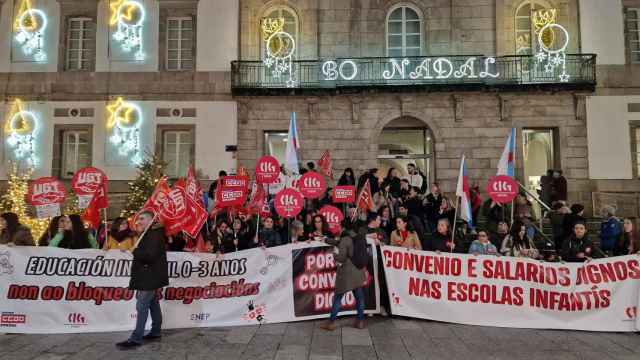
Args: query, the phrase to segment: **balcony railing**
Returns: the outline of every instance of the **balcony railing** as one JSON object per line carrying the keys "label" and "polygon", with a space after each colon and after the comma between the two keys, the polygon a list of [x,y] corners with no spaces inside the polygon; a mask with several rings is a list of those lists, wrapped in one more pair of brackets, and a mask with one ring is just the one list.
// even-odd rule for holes
{"label": "balcony railing", "polygon": [[403,58],[351,58],[292,61],[291,66],[291,77],[288,70],[277,75],[261,61],[233,61],[232,66],[232,88],[234,93],[251,92],[255,90],[320,90],[336,90],[348,88],[419,87],[430,89],[514,87],[521,88],[530,86],[562,88],[593,88],[596,83],[596,54],[567,54],[564,58],[560,58],[548,65],[545,59],[541,61],[534,56],[512,56],[496,57],[474,56],[411,57]]}

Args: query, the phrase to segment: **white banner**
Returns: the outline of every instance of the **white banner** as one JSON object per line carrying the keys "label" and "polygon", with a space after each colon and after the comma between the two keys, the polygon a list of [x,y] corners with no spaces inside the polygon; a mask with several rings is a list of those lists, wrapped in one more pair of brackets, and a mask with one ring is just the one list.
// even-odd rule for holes
{"label": "white banner", "polygon": [[[319,243],[303,243],[264,249],[254,249],[223,255],[192,253],[168,253],[170,284],[160,292],[163,317],[163,328],[212,327],[287,322],[327,317],[332,303],[336,264],[333,257],[333,248]],[[61,333],[123,331],[133,329],[136,317],[134,292],[128,289],[132,256],[127,251],[67,250],[55,248],[17,247],[0,246],[0,332],[15,333]],[[377,282],[373,281],[365,288],[366,308],[369,313],[379,313],[379,302]],[[343,298],[344,313],[354,313],[355,300],[351,294]],[[372,255],[369,279],[376,279],[376,252],[368,248]]]}
{"label": "white banner", "polygon": [[640,257],[636,255],[596,260],[585,263],[550,263],[518,258],[425,252],[385,246],[383,250],[383,260],[392,311],[394,315],[466,324],[505,327],[628,332],[636,330],[636,310],[638,305],[640,288]]}

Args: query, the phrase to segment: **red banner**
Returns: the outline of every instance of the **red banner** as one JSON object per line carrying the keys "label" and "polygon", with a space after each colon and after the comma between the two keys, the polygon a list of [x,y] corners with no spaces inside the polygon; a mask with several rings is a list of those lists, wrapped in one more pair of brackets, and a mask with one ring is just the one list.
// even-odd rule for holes
{"label": "red banner", "polygon": [[373,207],[373,200],[369,180],[367,180],[360,193],[358,197],[357,204],[357,208],[364,210],[371,210]]}
{"label": "red banner", "polygon": [[256,175],[256,182],[264,184],[271,184],[275,182],[280,174],[280,165],[277,159],[271,156],[262,156],[257,162],[255,171]]}
{"label": "red banner", "polygon": [[281,191],[276,195],[275,200],[275,207],[276,211],[280,216],[288,218],[292,218],[298,215],[301,211],[303,207],[304,203],[304,199],[302,195],[299,191],[291,188],[288,188]]}
{"label": "red banner", "polygon": [[326,150],[322,155],[318,162],[318,164],[321,173],[330,178],[333,178],[332,165],[332,159],[329,150]]}
{"label": "red banner", "polygon": [[315,199],[320,197],[325,192],[326,188],[326,184],[323,177],[317,172],[310,171],[302,175],[298,183],[298,187],[303,196],[309,199]]}
{"label": "red banner", "polygon": [[191,166],[188,170],[186,179],[185,188],[186,194],[198,202],[198,203],[202,203],[202,189],[201,185],[194,172]]}
{"label": "red banner", "polygon": [[38,206],[64,203],[66,192],[63,183],[53,177],[43,177],[33,181],[30,183],[27,195],[27,201],[34,206]]}
{"label": "red banner", "polygon": [[218,180],[219,182],[216,191],[216,208],[238,207],[244,205],[245,202],[248,195],[248,188],[249,178],[242,176],[227,176]]}
{"label": "red banner", "polygon": [[333,203],[351,203],[355,202],[356,195],[356,191],[355,186],[348,185],[344,186],[335,186],[333,193]]}
{"label": "red banner", "polygon": [[344,220],[344,216],[341,210],[335,207],[330,205],[326,205],[319,210],[319,212],[325,219],[329,226],[329,228],[333,234],[337,234],[339,231],[339,227],[340,223]]}
{"label": "red banner", "polygon": [[[197,199],[195,199],[188,195],[186,189],[180,186],[174,186],[174,187],[169,194],[169,197],[175,206],[179,206],[180,201],[184,201],[186,208],[186,212],[184,216],[173,223],[171,228],[168,228],[167,232],[173,233],[175,231],[183,231],[192,238],[196,238],[207,218],[207,212],[199,202]],[[183,200],[179,197],[184,195]],[[166,221],[164,226],[167,226]]]}

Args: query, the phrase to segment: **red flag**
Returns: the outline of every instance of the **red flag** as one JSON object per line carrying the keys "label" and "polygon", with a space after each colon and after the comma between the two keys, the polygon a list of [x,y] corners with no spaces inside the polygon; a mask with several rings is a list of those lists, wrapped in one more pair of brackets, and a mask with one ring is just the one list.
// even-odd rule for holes
{"label": "red flag", "polygon": [[196,238],[202,227],[206,221],[207,213],[203,207],[194,199],[189,196],[181,183],[176,183],[165,198],[157,198],[161,204],[159,214],[165,225],[165,232],[169,235],[175,234],[182,231],[192,238]]}
{"label": "red flag", "polygon": [[82,221],[90,224],[92,228],[98,230],[100,223],[100,210],[98,206],[98,198],[95,193],[86,209],[81,216]]}
{"label": "red flag", "polygon": [[253,193],[249,203],[247,207],[250,213],[259,213],[261,209],[266,198],[266,195],[263,186],[260,184],[256,184],[255,189]]}
{"label": "red flag", "polygon": [[369,211],[373,209],[373,202],[370,185],[369,180],[367,180],[361,191],[359,195],[356,203],[358,208],[364,210],[369,210]]}
{"label": "red flag", "polygon": [[187,174],[185,186],[186,193],[190,196],[197,202],[203,206],[202,199],[202,193],[203,193],[201,185],[195,174],[192,167],[189,167]]}
{"label": "red flag", "polygon": [[170,190],[167,182],[167,178],[163,176],[158,182],[152,194],[142,207],[133,217],[131,221],[134,226],[137,218],[142,211],[152,211],[155,215],[159,215],[159,211],[158,198],[162,198],[167,197]]}
{"label": "red flag", "polygon": [[332,164],[332,159],[329,150],[325,150],[318,162],[318,165],[321,173],[330,178],[333,179]]}
{"label": "red flag", "polygon": [[82,220],[91,224],[92,228],[97,230],[100,225],[100,209],[104,209],[108,208],[107,183],[107,179],[104,175],[98,189],[94,192],[89,204],[81,216]]}

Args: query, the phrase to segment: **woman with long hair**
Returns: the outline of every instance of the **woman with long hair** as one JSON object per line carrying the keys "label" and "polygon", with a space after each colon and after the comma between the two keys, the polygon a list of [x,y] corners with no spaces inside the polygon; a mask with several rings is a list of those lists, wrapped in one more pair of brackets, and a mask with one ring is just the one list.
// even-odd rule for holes
{"label": "woman with long hair", "polygon": [[355,180],[355,176],[352,168],[346,168],[341,176],[338,181],[338,185],[340,186],[344,186],[348,185],[355,186],[356,182]]}
{"label": "woman with long hair", "polygon": [[239,217],[235,217],[233,221],[231,228],[228,232],[223,242],[223,247],[225,253],[238,251],[248,249],[249,247],[249,241],[250,241],[246,225]]}
{"label": "woman with long hair", "polygon": [[526,227],[524,223],[520,221],[515,221],[508,236],[503,241],[500,252],[505,255],[516,257],[526,257],[534,259],[539,259],[540,254],[532,240],[527,235]]}
{"label": "woman with long hair", "polygon": [[134,247],[136,239],[135,233],[129,228],[129,224],[126,218],[122,217],[117,217],[113,222],[109,230],[108,238],[104,245],[104,250],[130,250]]}
{"label": "woman with long hair", "polygon": [[409,222],[407,217],[403,216],[396,217],[396,229],[391,234],[391,240],[390,238],[391,245],[396,246],[403,247],[409,249],[422,250],[421,243],[417,234],[413,229]]}
{"label": "woman with long hair", "polygon": [[632,254],[640,252],[640,239],[637,232],[635,228],[635,218],[625,218],[623,224],[623,232],[621,236],[617,239],[616,244],[614,250],[614,256],[620,256]]}
{"label": "woman with long hair", "polygon": [[50,220],[47,231],[42,234],[38,241],[38,246],[48,246],[50,241],[51,241],[57,232],[61,216],[55,216]]}
{"label": "woman with long hair", "polygon": [[312,240],[323,242],[326,242],[327,238],[331,237],[332,235],[328,224],[323,216],[319,214],[315,214],[312,219],[312,231],[308,234],[307,239]]}
{"label": "woman with long hair", "polygon": [[0,215],[0,244],[13,244],[17,246],[34,246],[34,242],[33,237],[29,228],[19,222],[19,217],[14,212],[7,212]]}
{"label": "woman with long hair", "polygon": [[64,216],[59,219],[59,223],[58,232],[50,242],[49,247],[57,247],[69,249],[95,249],[99,247],[95,239],[86,229],[81,219],[80,215],[73,214],[68,216]]}

